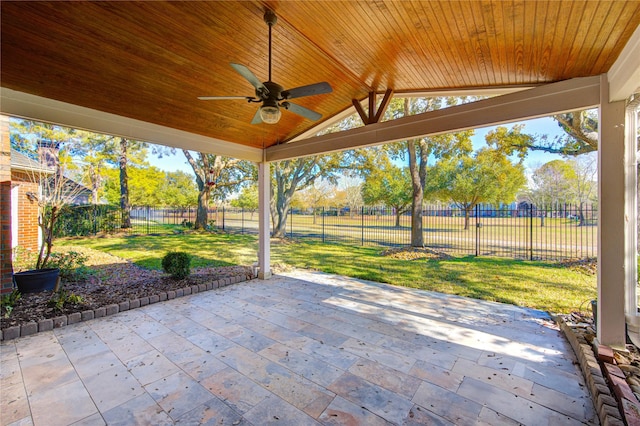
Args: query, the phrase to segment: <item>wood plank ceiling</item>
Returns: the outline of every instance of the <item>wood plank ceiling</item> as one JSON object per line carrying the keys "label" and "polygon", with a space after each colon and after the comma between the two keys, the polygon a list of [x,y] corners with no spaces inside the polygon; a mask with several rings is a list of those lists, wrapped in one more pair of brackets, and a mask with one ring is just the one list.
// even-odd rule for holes
{"label": "wood plank ceiling", "polygon": [[275,10],[279,20],[273,31],[273,80],[287,89],[326,80],[333,88],[333,93],[297,99],[296,103],[321,113],[324,121],[352,106],[352,99],[363,100],[371,92],[383,93],[390,88],[397,94],[445,90],[537,85],[577,77],[606,73],[640,22],[640,1],[404,1],[380,0],[376,1],[328,1],[60,2],[1,2],[1,85],[6,88],[253,147],[266,147],[289,140],[318,124],[286,111],[277,125],[249,124],[258,106],[241,100],[199,101],[197,96],[216,95],[254,96],[253,87],[228,65],[233,62],[246,65],[264,82],[268,75],[268,29],[262,18],[266,7]]}

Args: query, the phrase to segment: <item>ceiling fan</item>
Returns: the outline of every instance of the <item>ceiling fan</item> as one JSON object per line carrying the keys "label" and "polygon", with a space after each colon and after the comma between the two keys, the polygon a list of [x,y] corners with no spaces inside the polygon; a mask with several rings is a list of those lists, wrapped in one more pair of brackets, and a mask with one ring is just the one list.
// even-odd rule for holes
{"label": "ceiling fan", "polygon": [[288,101],[292,99],[328,93],[332,92],[331,86],[326,82],[322,82],[294,88],[286,90],[280,85],[271,80],[272,57],[272,27],[277,23],[277,18],[274,12],[267,9],[263,18],[269,28],[269,80],[262,83],[245,65],[230,63],[231,67],[255,87],[255,96],[207,96],[197,97],[201,100],[226,100],[243,99],[251,103],[262,103],[251,121],[252,124],[258,124],[262,122],[269,124],[276,124],[281,118],[281,107],[294,113],[314,121],[320,119],[323,115],[304,107]]}

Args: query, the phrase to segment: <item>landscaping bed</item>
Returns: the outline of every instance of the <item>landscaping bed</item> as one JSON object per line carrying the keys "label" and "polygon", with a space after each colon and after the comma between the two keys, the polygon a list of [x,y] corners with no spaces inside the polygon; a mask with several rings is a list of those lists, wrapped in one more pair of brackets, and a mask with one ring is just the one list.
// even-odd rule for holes
{"label": "landscaping bed", "polygon": [[44,320],[77,313],[92,311],[111,305],[117,305],[128,300],[139,300],[188,288],[202,288],[207,289],[207,285],[216,282],[228,283],[244,281],[253,278],[252,268],[244,266],[231,266],[200,268],[192,270],[191,275],[184,279],[177,280],[159,271],[144,269],[125,259],[85,247],[66,247],[65,251],[72,250],[88,258],[85,263],[88,273],[83,274],[83,278],[76,281],[62,283],[63,297],[56,296],[58,304],[51,302],[53,293],[47,292],[24,294],[13,304],[13,308],[8,315],[4,306],[0,320],[0,330],[31,323],[38,323]]}

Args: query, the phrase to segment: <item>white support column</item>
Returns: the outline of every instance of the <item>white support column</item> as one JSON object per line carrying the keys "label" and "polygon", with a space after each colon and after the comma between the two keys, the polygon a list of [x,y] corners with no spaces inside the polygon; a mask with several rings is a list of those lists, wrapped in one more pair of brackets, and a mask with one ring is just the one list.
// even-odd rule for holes
{"label": "white support column", "polygon": [[625,196],[626,200],[625,205],[625,223],[627,227],[626,234],[626,249],[625,253],[626,259],[625,271],[626,275],[626,313],[628,317],[632,317],[636,324],[638,320],[637,303],[637,245],[638,241],[637,234],[638,219],[637,214],[637,148],[636,143],[637,133],[637,109],[640,102],[640,98],[636,98],[631,104],[627,105],[625,117],[625,167],[626,171],[625,178]]}
{"label": "white support column", "polygon": [[258,181],[259,203],[259,242],[258,265],[259,269],[258,278],[267,280],[271,277],[270,258],[270,198],[271,194],[270,167],[270,163],[262,161],[258,165]]}
{"label": "white support column", "polygon": [[597,337],[600,343],[614,347],[624,347],[626,342],[625,329],[625,267],[628,260],[625,254],[627,246],[626,241],[628,232],[625,215],[628,199],[625,187],[625,133],[624,129],[625,115],[625,101],[609,102],[609,85],[606,75],[601,76],[599,117],[598,178],[599,217],[598,222],[598,312]]}

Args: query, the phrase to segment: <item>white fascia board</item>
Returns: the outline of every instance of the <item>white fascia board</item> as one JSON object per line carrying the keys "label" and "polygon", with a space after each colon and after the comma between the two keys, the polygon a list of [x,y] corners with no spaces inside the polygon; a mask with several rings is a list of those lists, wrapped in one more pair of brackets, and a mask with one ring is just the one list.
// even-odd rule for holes
{"label": "white fascia board", "polygon": [[273,146],[266,149],[266,161],[276,161],[364,147],[398,141],[507,123],[527,119],[542,117],[565,112],[595,107],[600,104],[600,76],[595,76],[566,80],[479,101],[384,122],[367,125],[356,129],[309,138],[298,142]]}
{"label": "white fascia board", "polygon": [[640,89],[640,26],[638,26],[607,74],[609,85],[609,102],[625,100],[635,93]]}
{"label": "white fascia board", "polygon": [[53,123],[69,127],[163,145],[183,149],[220,155],[257,162],[262,161],[263,157],[262,149],[243,145],[150,123],[46,98],[21,92],[6,88],[0,88],[0,113],[8,115],[33,120]]}

